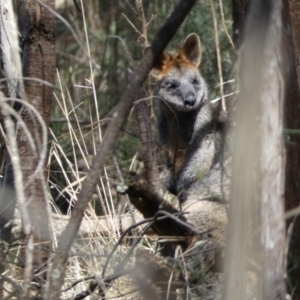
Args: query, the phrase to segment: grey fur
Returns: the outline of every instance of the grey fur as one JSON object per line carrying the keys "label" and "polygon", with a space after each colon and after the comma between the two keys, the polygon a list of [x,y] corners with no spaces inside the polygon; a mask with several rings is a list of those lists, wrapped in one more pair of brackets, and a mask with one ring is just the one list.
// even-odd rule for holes
{"label": "grey fur", "polygon": [[222,182],[229,183],[228,174],[223,171],[223,166],[221,160],[222,138],[221,125],[218,121],[219,110],[219,105],[213,106],[208,99],[207,94],[207,85],[197,69],[185,64],[179,64],[173,63],[171,68],[157,81],[155,89],[155,97],[159,110],[158,128],[160,144],[163,149],[166,167],[164,177],[164,183],[167,189],[174,194],[179,195],[183,201],[190,193],[199,193],[206,198],[221,198],[224,192],[221,186]]}

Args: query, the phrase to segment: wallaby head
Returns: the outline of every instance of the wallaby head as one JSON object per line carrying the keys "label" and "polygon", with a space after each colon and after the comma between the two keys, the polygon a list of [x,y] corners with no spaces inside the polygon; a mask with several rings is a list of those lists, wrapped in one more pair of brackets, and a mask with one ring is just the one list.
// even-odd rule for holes
{"label": "wallaby head", "polygon": [[201,59],[201,48],[199,36],[193,33],[188,36],[179,50],[174,56],[172,56],[166,52],[163,52],[160,58],[156,61],[152,71],[157,80],[155,95],[159,98],[157,100],[162,102],[170,109],[174,112],[185,112],[199,109],[204,103],[207,97],[207,90],[205,82],[199,72],[198,69]]}

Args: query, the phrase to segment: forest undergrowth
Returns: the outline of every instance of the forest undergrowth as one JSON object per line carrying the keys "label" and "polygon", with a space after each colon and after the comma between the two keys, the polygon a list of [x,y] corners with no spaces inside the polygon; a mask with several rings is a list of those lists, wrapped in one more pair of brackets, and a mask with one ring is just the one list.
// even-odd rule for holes
{"label": "forest undergrowth", "polygon": [[[50,129],[48,136],[48,192],[52,217],[50,227],[53,233],[53,248],[56,249],[59,237],[67,222],[77,200],[84,181],[91,166],[92,158],[101,144],[105,131],[130,75],[130,69],[134,68],[142,58],[144,48],[150,44],[155,34],[178,2],[174,0],[165,2],[153,0],[125,1],[112,0],[102,1],[78,1],[80,5],[65,2],[57,8],[56,43],[56,79]],[[159,238],[152,232],[145,234],[148,225],[134,209],[127,196],[117,192],[117,187],[124,186],[130,178],[130,172],[145,178],[145,171],[142,160],[139,129],[136,115],[138,107],[134,106],[118,139],[117,144],[102,173],[93,196],[85,213],[84,221],[70,253],[61,299],[98,299],[100,295],[108,299],[137,299],[158,289],[147,278],[147,274],[136,268],[135,253],[158,253],[164,240]],[[201,65],[201,73],[206,80],[210,90],[210,100],[221,101],[226,111],[225,99],[235,93],[233,44],[230,37],[231,23],[231,10],[221,0],[197,1],[197,3],[167,49],[172,53],[189,33],[196,32],[201,38],[203,57]],[[10,248],[10,259],[14,267],[6,271],[5,299],[12,299],[23,282],[23,272],[20,266],[25,264],[22,252],[27,251],[28,243],[19,243],[20,233],[20,226],[16,226],[14,233],[17,238]],[[150,76],[143,90],[144,100],[148,105],[153,135],[156,141],[156,109],[152,98],[153,80]],[[185,277],[183,281],[187,282],[192,273],[186,269],[182,252],[178,249],[173,260],[174,270],[171,275],[177,278],[176,272],[182,271]],[[36,291],[31,285],[31,296],[40,293],[40,272],[36,269],[34,279],[37,283]],[[125,214],[130,220],[132,224],[141,222],[139,226],[128,227],[120,221]],[[157,160],[160,172],[164,171],[159,149],[156,145]],[[205,283],[203,270],[202,282],[209,289],[214,279],[210,278]],[[192,293],[193,287],[187,286],[184,291],[185,295]],[[204,293],[201,299],[207,299]],[[43,268],[44,273],[48,270]]]}
{"label": "forest undergrowth", "polygon": [[[78,10],[73,6],[61,7],[59,12],[69,23],[73,30],[73,36],[61,21],[57,25],[57,40],[56,44],[57,64],[56,85],[60,91],[55,91],[49,140],[49,188],[52,210],[64,218],[71,213],[83,180],[90,167],[91,159],[102,140],[103,134],[113,112],[118,99],[127,81],[127,68],[131,68],[142,57],[144,48],[162,22],[168,15],[176,1],[170,1],[166,4],[155,1],[140,1],[140,7],[133,2],[123,1],[117,3],[88,1]],[[85,214],[86,224],[90,223],[91,229],[76,239],[73,245],[62,295],[64,299],[70,299],[86,290],[89,283],[102,277],[103,266],[109,254],[120,238],[125,228],[115,222],[117,216],[128,214],[135,218],[136,214],[126,196],[117,194],[116,187],[125,183],[131,170],[143,177],[143,166],[139,149],[139,134],[134,107],[118,141],[118,145],[105,168],[93,197]],[[220,95],[226,91],[232,91],[232,64],[233,50],[228,32],[231,27],[230,12],[227,7],[221,8],[222,1],[197,3],[169,48],[172,52],[172,46],[177,47],[186,35],[195,31],[200,35],[203,48],[203,59],[201,71],[210,88],[210,98],[219,100]],[[135,293],[138,289],[129,276],[112,282],[106,299],[123,296],[127,299],[137,299]],[[124,258],[141,231],[140,226],[122,241],[110,261],[109,270],[113,270]],[[137,247],[145,248],[152,252],[157,251],[157,238],[144,236]],[[100,216],[105,216],[111,227],[109,233],[94,229]],[[152,101],[147,99],[150,108],[154,133],[156,116]],[[148,93],[152,93],[151,77],[146,87]],[[141,18],[140,11],[142,7],[145,19]],[[82,44],[77,44],[74,33]]]}

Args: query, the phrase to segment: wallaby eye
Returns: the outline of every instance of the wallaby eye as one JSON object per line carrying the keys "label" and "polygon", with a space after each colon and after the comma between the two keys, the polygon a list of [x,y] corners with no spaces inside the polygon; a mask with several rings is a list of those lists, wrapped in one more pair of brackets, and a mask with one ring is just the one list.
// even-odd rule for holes
{"label": "wallaby eye", "polygon": [[173,89],[177,87],[176,86],[174,83],[167,83],[166,87],[169,89]]}
{"label": "wallaby eye", "polygon": [[199,78],[195,77],[194,76],[192,83],[194,85],[199,85],[200,83],[200,82]]}
{"label": "wallaby eye", "polygon": [[177,88],[178,85],[177,84],[175,81],[167,81],[166,83],[165,81],[165,86],[168,90],[172,90]]}

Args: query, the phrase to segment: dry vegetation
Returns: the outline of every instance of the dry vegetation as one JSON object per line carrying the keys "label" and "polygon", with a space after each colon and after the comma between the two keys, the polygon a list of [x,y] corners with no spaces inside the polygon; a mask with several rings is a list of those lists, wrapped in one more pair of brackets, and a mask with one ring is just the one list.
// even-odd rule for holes
{"label": "dry vegetation", "polygon": [[[44,197],[49,199],[48,216],[50,220],[49,228],[54,239],[49,261],[43,265],[35,266],[31,233],[21,230],[21,220],[24,229],[24,217],[28,212],[19,201],[15,220],[14,239],[10,245],[2,243],[0,253],[12,267],[6,269],[2,275],[3,299],[12,299],[41,297],[47,284],[47,275],[52,278],[56,273],[50,267],[56,263],[55,249],[60,249],[59,239],[82,192],[82,185],[92,166],[92,159],[103,142],[103,136],[116,110],[116,106],[130,77],[130,69],[135,68],[143,56],[143,49],[150,44],[156,33],[179,1],[87,0],[61,3],[57,6],[56,45],[56,76],[47,149],[38,155],[42,162],[43,156],[48,154],[47,169],[47,190]],[[203,237],[202,241],[194,241],[186,252],[177,247],[173,258],[160,256],[159,251],[168,237],[158,237],[149,229],[157,217],[162,222],[168,217],[183,221],[185,216],[179,215],[157,214],[146,220],[134,209],[128,195],[121,191],[135,176],[146,177],[141,150],[139,127],[136,115],[139,108],[137,99],[120,133],[112,154],[107,161],[85,212],[83,221],[71,249],[60,295],[60,299],[139,299],[216,299],[221,299],[221,284],[220,262],[224,255],[224,245],[221,238],[217,241],[210,240],[210,227],[205,233],[187,227]],[[224,114],[231,108],[236,92],[234,68],[234,47],[231,38],[231,13],[229,5],[221,0],[198,1],[168,47],[171,53],[190,32],[198,32],[203,48],[201,72],[209,85],[211,101],[221,101]],[[152,98],[153,80],[150,76],[139,95],[148,106],[150,124],[156,141],[156,112]],[[248,284],[246,298],[255,299],[252,293],[256,288],[257,278],[250,271],[247,275]],[[8,122],[4,127],[9,144],[13,143],[8,129],[14,126]],[[163,170],[159,149],[155,146],[159,172]],[[8,106],[1,106],[2,114],[14,114]],[[168,204],[164,204],[167,211],[174,212]],[[197,220],[192,207],[190,217]],[[17,195],[17,200],[24,199],[25,195]],[[28,104],[28,110],[34,113],[34,109]],[[197,260],[189,259],[192,255],[197,256]],[[166,291],[160,295],[159,287]],[[44,250],[42,243],[37,249]],[[18,150],[12,146],[12,153]],[[5,120],[12,120],[5,115]],[[148,278],[155,278],[155,283]],[[33,140],[31,147],[35,150]],[[221,214],[226,215],[225,209]],[[14,167],[20,163],[15,162]]]}
{"label": "dry vegetation", "polygon": [[[81,188],[81,184],[90,167],[91,159],[102,140],[103,131],[112,114],[116,103],[126,83],[126,68],[132,68],[142,56],[143,49],[162,22],[168,15],[175,3],[166,4],[145,0],[143,4],[147,22],[146,26],[134,2],[124,1],[117,3],[90,1],[85,3],[81,14],[73,6],[60,10],[61,15],[67,19],[78,38],[84,44],[82,48],[62,23],[57,24],[57,86],[61,89],[55,92],[55,101],[52,114],[49,165],[51,171],[49,179],[53,210],[69,214]],[[130,116],[111,158],[107,164],[85,216],[85,222],[91,224],[91,228],[82,238],[78,238],[73,246],[64,289],[66,289],[75,281],[90,275],[101,278],[104,261],[126,227],[121,228],[114,218],[109,217],[126,213],[140,220],[140,216],[136,217],[126,196],[116,195],[116,186],[126,181],[130,170],[142,176],[143,170],[139,149],[138,128],[134,109],[132,109]],[[215,14],[220,15],[219,2],[196,5],[190,16],[178,33],[172,45],[178,47],[186,33],[199,29],[204,49],[204,60],[202,72],[212,86],[211,97],[220,95],[219,78],[227,82],[231,68],[231,46],[224,29],[231,26],[227,11],[224,23],[214,24]],[[155,237],[145,237],[141,239],[135,235],[142,231],[139,226],[117,249],[110,261],[109,270],[114,270],[128,252],[132,243],[139,239],[138,248],[145,248],[154,253],[157,246]],[[129,294],[124,298],[132,299],[137,297],[129,291],[136,290],[138,286],[127,283],[129,279],[122,278],[113,282],[106,297]],[[94,224],[99,215],[107,215],[107,222],[111,222],[110,231],[105,233],[95,229]],[[87,289],[87,282],[83,281],[62,294],[68,299]],[[152,109],[153,128],[155,132],[155,113]],[[200,26],[206,22],[211,22],[205,29]],[[151,84],[149,80],[147,89],[151,94]],[[229,90],[226,85],[221,84],[222,90]],[[221,43],[214,43],[217,36]],[[88,54],[83,49],[88,49]]]}
{"label": "dry vegetation", "polygon": [[[53,106],[49,159],[49,182],[53,210],[57,212],[70,213],[75,202],[83,180],[90,167],[91,159],[102,140],[103,131],[113,112],[114,107],[126,83],[126,68],[134,66],[137,60],[141,58],[143,49],[174,5],[170,2],[165,4],[148,1],[143,3],[147,21],[147,29],[140,18],[135,4],[126,1],[117,3],[90,1],[85,3],[81,14],[72,5],[60,10],[61,15],[67,19],[83,46],[81,47],[63,23],[59,22],[57,26],[57,86],[60,90],[55,92],[55,102]],[[114,155],[107,164],[85,216],[85,223],[91,225],[80,239],[78,237],[73,247],[64,287],[67,291],[62,294],[69,299],[87,289],[88,282],[79,280],[88,276],[102,277],[103,264],[125,228],[121,228],[114,218],[109,217],[125,213],[130,214],[131,206],[126,196],[116,195],[116,186],[126,181],[130,170],[142,175],[143,169],[139,150],[138,131],[134,108],[119,139],[117,147],[114,151]],[[230,28],[230,20],[226,19],[215,27],[216,35],[212,29],[205,28],[207,32],[200,33],[204,50],[204,61],[208,61],[202,70],[215,87],[212,91],[211,97],[219,95],[218,78],[223,78],[227,81],[231,66],[229,42],[224,31],[225,26]],[[196,5],[189,18],[180,30],[172,44],[177,47],[184,36],[197,26],[201,30],[201,23],[210,22],[213,29],[213,20],[210,3]],[[136,234],[141,233],[141,228],[133,231],[130,237],[126,238],[111,258],[108,275],[122,261],[137,238]],[[137,289],[136,285],[127,283],[129,279],[122,278],[113,282],[106,297],[129,294],[124,298],[136,298],[129,292]],[[104,233],[95,229],[95,220],[100,215],[107,215],[107,222],[111,222],[109,232]],[[144,236],[138,246],[155,252],[157,238]],[[223,62],[223,76],[218,75],[218,60]],[[217,1],[213,7],[214,13],[220,15],[219,4]],[[215,49],[215,36],[218,36],[222,43]],[[72,288],[68,287],[77,280],[81,282]],[[155,114],[153,114],[153,129],[155,130]],[[148,82],[148,92],[151,87]]]}

